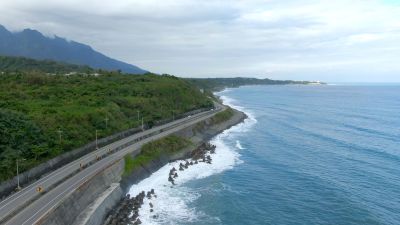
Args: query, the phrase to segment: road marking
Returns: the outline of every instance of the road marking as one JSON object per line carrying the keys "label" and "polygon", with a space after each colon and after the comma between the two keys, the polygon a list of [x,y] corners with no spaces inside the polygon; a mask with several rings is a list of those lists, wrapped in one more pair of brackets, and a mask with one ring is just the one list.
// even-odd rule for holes
{"label": "road marking", "polygon": [[[119,143],[124,143],[121,145],[125,144],[131,140],[127,141],[128,139],[132,139],[132,137],[136,135],[141,134],[143,134],[139,136],[142,137],[156,131],[159,131],[166,128],[172,129],[175,127],[179,126],[181,122],[185,122],[185,121],[189,122],[200,117],[204,114],[209,114],[207,113],[211,111],[206,111],[197,115],[193,118],[191,119],[187,119],[185,118],[175,121],[175,123],[170,124],[166,124],[159,127],[158,130],[155,128],[153,132],[151,129],[144,132],[133,134],[133,135],[110,144],[99,149],[82,157],[83,159],[81,160],[85,161],[89,158],[91,158],[94,154],[102,151],[106,149],[107,146],[111,145],[115,146]],[[64,167],[60,167],[61,171],[55,171],[49,174],[43,178],[44,180],[39,179],[30,185],[23,189],[23,193],[17,196],[11,201],[0,207],[0,210],[8,205],[13,202],[24,196],[34,189],[35,189],[36,183],[44,183],[50,179],[51,178],[77,165],[77,161],[72,161],[68,166]],[[1,202],[3,202],[7,201],[9,199],[15,196],[11,195],[6,199]]]}
{"label": "road marking", "polygon": [[[62,170],[58,171],[57,172],[58,169],[47,175],[43,178],[38,180],[26,187],[20,192],[21,194],[17,196],[12,196],[14,195],[9,196],[7,199],[3,200],[0,204],[0,206],[3,201],[4,202],[13,197],[15,197],[13,200],[5,204],[1,207],[0,208],[0,210],[8,205],[13,202],[24,196],[34,190],[37,183],[44,183],[54,176],[55,176],[69,169],[74,166],[75,166],[76,162],[74,161],[72,161],[72,162],[63,167],[58,168]],[[88,159],[90,155],[85,155],[84,157],[83,155],[84,161],[86,161],[87,157]],[[98,150],[96,151],[98,151],[102,149],[102,148]],[[88,153],[91,154],[93,153]],[[41,180],[44,179],[43,181]]]}
{"label": "road marking", "polygon": [[[156,128],[147,130],[144,132],[137,133],[115,142],[105,146],[87,155],[82,157],[84,159],[92,157],[96,153],[103,151],[112,146],[112,147],[116,146],[120,144],[117,148],[122,146],[130,142],[135,141],[130,145],[121,149],[117,155],[121,155],[122,151],[121,150],[125,149],[124,155],[129,152],[128,150],[135,145],[140,143],[140,141],[137,141],[138,138],[145,139],[142,144],[154,139],[154,138],[159,136],[162,137],[162,133],[166,135],[172,130],[180,126],[186,127],[190,126],[188,123],[198,120],[196,123],[207,118],[211,116],[222,109],[221,106],[214,111],[205,111],[194,116],[190,118],[184,118],[177,120],[170,124],[165,124]],[[51,177],[64,171],[72,166],[76,166],[79,162],[80,158],[70,163],[72,164],[64,168],[60,167],[61,170],[57,172],[55,171],[46,176],[44,181],[40,180],[33,183],[25,188],[26,192],[13,199],[14,201],[26,194],[31,186],[38,182],[43,182],[47,181]],[[32,216],[27,220],[29,220],[33,217],[41,210],[53,201],[53,199]],[[64,191],[55,197],[56,198],[66,192]],[[87,175],[77,182],[79,182],[83,179],[92,174]],[[10,202],[4,206],[0,208],[0,209],[4,207],[10,203]],[[8,200],[11,196],[2,202]],[[116,159],[120,161],[120,158]],[[72,184],[76,186],[76,183]],[[168,129],[164,131],[163,129]],[[114,159],[116,156],[114,154]],[[25,220],[24,224],[27,222]],[[157,132],[157,134],[153,134]]]}
{"label": "road marking", "polygon": [[[62,167],[40,179],[29,185],[19,192],[17,193],[22,193],[16,196],[15,195],[11,195],[1,202],[0,201],[0,205],[4,202],[8,201],[11,198],[15,197],[15,198],[0,207],[0,211],[2,209],[11,203],[26,195],[34,190],[37,183],[44,183],[55,176],[66,171],[73,167],[77,166],[77,162],[76,161],[72,161],[72,162]],[[118,142],[122,142],[127,139],[131,138],[132,136],[140,134],[141,133],[137,133],[130,136],[128,137],[117,141],[101,148],[84,156],[82,156],[82,161],[86,161],[92,157],[95,153],[100,152],[106,149],[105,147],[111,147],[108,145],[112,145],[113,148]],[[145,130],[148,131],[150,130]]]}
{"label": "road marking", "polygon": [[[77,189],[80,185],[79,186],[74,188],[75,185],[90,176],[93,176],[93,172],[95,174],[97,174],[98,171],[95,168],[93,171],[76,182],[70,186],[61,193],[54,197],[54,198],[41,208],[33,215],[29,218],[23,223],[20,225],[23,225],[31,219],[37,214],[44,208],[48,205],[53,201],[57,199],[58,197],[66,192],[72,188],[73,189]],[[42,217],[44,215],[45,215],[55,207],[58,205],[56,204],[46,211],[44,214],[31,224],[36,224]],[[120,158],[114,157],[115,159],[110,163],[106,164],[107,166],[112,164],[119,160],[120,160]],[[103,168],[101,167],[97,168],[99,169]]]}
{"label": "road marking", "polygon": [[[61,195],[70,190],[72,186],[72,190],[73,189],[76,189],[73,186],[77,185],[76,184],[81,182],[81,181],[89,176],[90,176],[95,172],[97,172],[97,170],[93,170],[92,173],[90,173],[79,180],[71,185],[70,188],[68,188],[66,189],[56,196],[50,201],[42,207],[34,214],[23,223],[20,225],[23,225],[35,216],[44,208],[49,205],[49,204],[55,200]],[[41,217],[40,218],[36,220],[33,224],[35,224]],[[48,211],[56,206],[56,205],[47,210]]]}

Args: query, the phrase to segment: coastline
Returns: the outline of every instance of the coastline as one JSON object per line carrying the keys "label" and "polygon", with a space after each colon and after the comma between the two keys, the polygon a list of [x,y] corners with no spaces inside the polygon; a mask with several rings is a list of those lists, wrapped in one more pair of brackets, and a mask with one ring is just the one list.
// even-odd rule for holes
{"label": "coastline", "polygon": [[127,176],[123,176],[124,160],[120,160],[91,179],[84,184],[77,190],[66,197],[64,201],[40,221],[40,224],[72,224],[76,225],[81,224],[88,224],[92,225],[103,224],[105,219],[110,212],[115,211],[118,204],[125,196],[128,192],[131,186],[136,184],[151,176],[151,175],[170,162],[182,159],[187,159],[194,150],[200,145],[209,141],[216,136],[235,125],[243,122],[248,116],[239,110],[233,109],[234,113],[232,117],[226,121],[214,125],[211,118],[176,132],[174,135],[187,138],[191,140],[193,145],[178,152],[172,155],[161,155],[159,158],[151,160],[148,164],[142,165]]}
{"label": "coastline", "polygon": [[[156,224],[168,222],[173,224],[182,221],[194,221],[201,220],[202,215],[190,206],[200,196],[192,192],[186,185],[187,182],[201,179],[218,174],[231,169],[244,161],[239,160],[241,155],[224,142],[227,137],[233,137],[240,133],[244,132],[257,121],[251,113],[236,104],[235,100],[221,94],[230,89],[227,89],[222,92],[218,92],[218,98],[226,105],[235,110],[235,116],[245,115],[239,120],[233,118],[215,127],[219,130],[201,141],[209,143],[214,147],[215,151],[211,150],[205,154],[210,157],[212,163],[197,163],[195,158],[185,157],[182,158],[178,157],[158,168],[146,177],[137,180],[137,182],[130,187],[127,197],[118,204],[119,208],[113,218],[119,218],[130,213],[135,213],[125,217],[135,225],[139,221],[145,224]],[[124,205],[135,204],[140,204],[141,208],[129,208],[129,206],[124,209]],[[239,142],[236,142],[236,148],[243,149]],[[175,174],[178,178],[171,180],[171,174]],[[185,170],[181,165],[188,165]],[[140,199],[140,194],[146,197]],[[207,128],[204,133],[211,129]],[[189,152],[194,150],[194,146]]]}
{"label": "coastline", "polygon": [[143,165],[134,171],[128,176],[122,178],[121,182],[121,186],[123,190],[127,192],[131,186],[138,183],[144,179],[150,176],[151,174],[170,162],[187,159],[190,157],[191,153],[204,143],[208,142],[219,134],[229,129],[234,126],[243,122],[248,116],[244,113],[233,108],[234,114],[229,120],[216,124],[211,124],[209,120],[201,123],[196,124],[196,126],[192,126],[175,133],[175,135],[182,137],[188,138],[192,141],[193,145],[181,150],[177,153],[169,156],[163,154],[160,158],[153,160],[147,165]]}
{"label": "coastline", "polygon": [[[126,179],[121,182],[124,192],[128,194],[132,197],[140,193],[154,190],[156,198],[145,198],[141,200],[142,207],[140,209],[138,218],[145,224],[153,224],[148,219],[157,217],[163,213],[157,210],[166,211],[175,210],[167,214],[179,217],[185,217],[184,210],[175,208],[169,203],[174,202],[181,202],[178,200],[173,200],[165,191],[173,190],[180,192],[178,188],[182,184],[191,179],[190,175],[191,171],[202,171],[201,174],[197,174],[196,178],[213,174],[216,166],[220,172],[225,169],[225,165],[218,163],[222,161],[214,158],[230,158],[232,165],[234,160],[230,155],[219,152],[221,143],[217,144],[217,154],[208,154],[204,152],[205,156],[207,154],[212,162],[206,163],[200,159],[198,164],[194,164],[195,160],[192,157],[192,153],[198,151],[203,148],[205,143],[211,143],[215,149],[216,139],[231,128],[241,123],[249,117],[246,114],[238,110],[234,109],[234,113],[232,117],[226,121],[213,125],[206,122],[180,131],[175,135],[188,138],[193,142],[193,146],[183,149],[178,153],[169,157],[161,157],[142,167],[135,171]],[[116,212],[121,216],[127,213],[127,209],[123,206],[129,204],[129,200],[125,198],[118,203]],[[167,182],[168,173],[171,168],[177,168],[176,175],[180,174],[171,184],[169,179]],[[185,164],[186,162],[189,166],[184,171],[178,170],[180,163]],[[178,204],[177,208],[183,208],[183,204]],[[109,224],[110,218],[103,224]],[[193,163],[189,165],[187,162]]]}

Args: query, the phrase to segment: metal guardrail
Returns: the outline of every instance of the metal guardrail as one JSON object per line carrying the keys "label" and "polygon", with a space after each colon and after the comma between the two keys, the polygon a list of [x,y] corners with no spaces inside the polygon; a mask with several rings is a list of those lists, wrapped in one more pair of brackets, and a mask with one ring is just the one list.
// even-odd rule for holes
{"label": "metal guardrail", "polygon": [[[81,163],[76,171],[69,174],[63,179],[46,188],[33,198],[18,207],[11,212],[6,216],[1,219],[0,223],[6,221],[12,217],[17,212],[21,209],[26,207],[46,193],[81,171],[92,165],[98,161],[107,157],[138,142],[142,140],[156,135],[161,133],[175,128],[180,126],[184,124],[205,116],[216,113],[222,110],[224,107],[216,107],[218,108],[204,112],[204,111],[197,114],[191,115],[189,119],[173,124],[169,126],[152,132],[148,134],[143,135],[133,140],[131,140],[118,146],[113,149],[109,149],[106,153],[99,156],[97,156],[87,163],[82,165]],[[111,165],[120,160],[123,157],[117,158],[119,159],[114,160],[107,164],[106,168]],[[118,140],[123,141],[124,139]]]}
{"label": "metal guardrail", "polygon": [[[142,140],[156,135],[166,131],[169,130],[173,129],[181,125],[192,121],[204,116],[215,113],[215,112],[219,112],[222,108],[220,108],[215,110],[211,110],[205,113],[204,112],[200,112],[205,114],[200,115],[194,115],[189,119],[172,125],[166,128],[163,128],[159,130],[153,132],[149,134],[145,135],[123,144],[113,149],[111,149],[106,153],[99,156],[101,160],[102,159],[110,155],[134,144],[137,143]],[[95,162],[99,160],[100,159],[97,158],[87,163],[91,165],[94,164],[91,162]]]}
{"label": "metal guardrail", "polygon": [[[95,150],[95,143],[94,141],[85,145],[73,150],[67,152],[34,167],[24,172],[19,174],[20,182],[19,182],[22,187],[27,187],[46,176],[52,172],[84,156],[85,155],[89,154]],[[118,141],[130,136],[140,133],[142,131],[140,127],[136,127],[102,138],[98,140],[98,146],[103,147],[112,143],[118,142]],[[16,193],[17,181],[17,176],[16,176],[8,180],[0,183],[0,201],[2,201],[8,197]],[[190,115],[194,115],[205,112],[210,110],[212,108],[203,108],[194,110],[181,114],[176,115],[175,120],[181,119]],[[161,126],[169,123],[175,121],[171,118],[154,122],[154,127]],[[152,129],[145,123],[145,128]]]}

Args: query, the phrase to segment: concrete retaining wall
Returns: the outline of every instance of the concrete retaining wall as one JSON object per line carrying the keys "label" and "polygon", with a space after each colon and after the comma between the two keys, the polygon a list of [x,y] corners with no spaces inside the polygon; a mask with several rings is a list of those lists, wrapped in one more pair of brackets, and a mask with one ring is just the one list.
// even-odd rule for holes
{"label": "concrete retaining wall", "polygon": [[94,202],[82,213],[79,216],[75,221],[73,225],[83,225],[81,224],[89,225],[93,225],[102,224],[105,218],[105,215],[112,210],[113,206],[114,206],[121,200],[121,196],[124,196],[125,193],[122,190],[119,183],[114,183],[97,198],[95,202]]}
{"label": "concrete retaining wall", "polygon": [[183,137],[190,138],[194,145],[189,148],[184,149],[175,155],[163,155],[147,164],[142,166],[135,170],[128,176],[122,177],[124,166],[124,161],[123,159],[103,171],[84,184],[71,194],[52,212],[43,219],[40,224],[45,225],[101,225],[109,212],[117,205],[121,198],[125,196],[130,186],[146,178],[163,166],[171,161],[188,157],[192,151],[204,142],[208,141],[214,136],[228,128],[243,121],[247,117],[244,113],[234,110],[235,112],[233,117],[227,121],[217,124],[213,124],[210,119],[204,121],[179,131],[174,134]]}
{"label": "concrete retaining wall", "polygon": [[[69,225],[73,224],[79,218],[83,218],[79,216],[83,212],[87,212],[89,206],[97,200],[105,191],[111,187],[113,183],[119,183],[121,179],[121,175],[124,169],[124,160],[121,159],[117,162],[104,170],[82,185],[76,190],[65,198],[58,206],[39,222],[39,224],[44,225]],[[120,201],[118,200],[122,197],[117,195],[115,200]],[[123,192],[118,193],[123,195]]]}

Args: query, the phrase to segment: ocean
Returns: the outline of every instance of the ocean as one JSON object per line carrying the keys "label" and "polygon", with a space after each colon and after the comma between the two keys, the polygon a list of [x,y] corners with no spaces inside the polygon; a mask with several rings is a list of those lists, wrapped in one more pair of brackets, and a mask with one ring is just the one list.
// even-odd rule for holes
{"label": "ocean", "polygon": [[130,194],[135,195],[143,190],[155,189],[158,198],[152,201],[155,210],[151,213],[147,200],[139,213],[142,224],[189,224],[193,225],[214,224],[262,224],[285,225],[302,224],[306,225],[319,224],[345,225],[358,224],[400,224],[400,86],[323,85],[321,86],[248,86],[227,90],[217,93],[225,103],[246,113],[250,117],[243,123],[235,126],[214,138],[211,142],[217,146],[212,164],[197,164],[180,173],[173,188],[167,180],[169,170],[180,162],[169,164],[138,184],[131,187]]}

